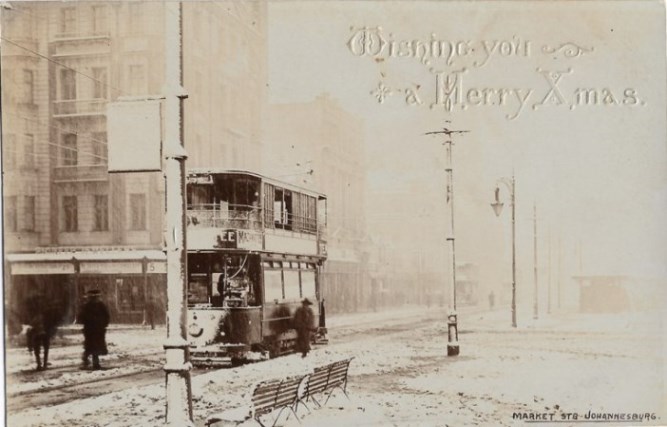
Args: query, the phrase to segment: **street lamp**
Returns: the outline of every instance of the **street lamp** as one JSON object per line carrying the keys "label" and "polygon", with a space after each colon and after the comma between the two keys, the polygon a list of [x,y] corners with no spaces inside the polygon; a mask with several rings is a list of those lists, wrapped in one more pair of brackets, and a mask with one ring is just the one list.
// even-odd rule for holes
{"label": "street lamp", "polygon": [[448,335],[447,356],[455,356],[459,355],[458,333],[457,328],[456,297],[456,274],[455,255],[454,232],[454,195],[453,186],[452,135],[470,132],[467,130],[451,130],[445,127],[439,131],[426,132],[426,135],[437,135],[442,134],[446,136],[446,140],[443,144],[446,148],[446,161],[445,170],[447,178],[446,189],[446,202],[450,215],[446,238],[448,246],[449,263],[451,267],[451,285],[450,308],[447,318],[448,330]]}
{"label": "street lamp", "polygon": [[499,217],[501,213],[504,204],[499,200],[500,183],[504,184],[510,192],[511,213],[512,229],[512,298],[511,303],[512,323],[512,327],[517,328],[516,311],[516,245],[515,222],[515,179],[513,175],[511,178],[501,178],[496,182],[495,195],[495,203],[490,203],[497,217]]}

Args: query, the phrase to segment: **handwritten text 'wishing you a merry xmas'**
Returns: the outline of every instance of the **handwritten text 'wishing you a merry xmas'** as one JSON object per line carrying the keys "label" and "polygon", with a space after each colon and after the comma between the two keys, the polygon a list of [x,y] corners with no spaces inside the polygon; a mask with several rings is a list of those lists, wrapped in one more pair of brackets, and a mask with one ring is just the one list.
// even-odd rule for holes
{"label": "handwritten text 'wishing you a merry xmas'", "polygon": [[585,47],[569,42],[553,46],[544,43],[539,50],[541,59],[548,60],[549,64],[535,69],[543,83],[543,87],[485,87],[467,84],[464,77],[467,73],[486,66],[496,58],[531,58],[534,50],[532,42],[515,36],[507,40],[494,39],[477,41],[469,40],[443,40],[432,34],[427,40],[395,38],[393,34],[384,32],[381,27],[351,27],[352,34],[347,44],[351,53],[358,57],[368,57],[381,64],[397,58],[414,60],[427,68],[435,83],[427,94],[421,84],[414,83],[408,84],[390,83],[385,71],[380,72],[381,80],[370,94],[375,97],[378,103],[382,104],[393,95],[403,99],[407,106],[419,106],[428,105],[432,109],[440,108],[447,112],[475,107],[500,107],[507,111],[505,117],[509,120],[515,120],[523,111],[545,108],[568,108],[573,111],[579,107],[630,107],[645,106],[645,101],[641,100],[635,87],[615,87],[588,85],[565,88],[564,81],[574,73],[573,67],[558,60],[569,61],[594,52],[594,47]]}

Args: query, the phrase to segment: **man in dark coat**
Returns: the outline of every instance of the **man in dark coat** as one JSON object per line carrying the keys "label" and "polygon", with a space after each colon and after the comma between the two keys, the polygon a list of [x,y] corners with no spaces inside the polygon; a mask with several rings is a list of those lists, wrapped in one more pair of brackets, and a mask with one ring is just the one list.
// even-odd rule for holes
{"label": "man in dark coat", "polygon": [[302,357],[306,357],[310,349],[311,331],[315,329],[313,328],[314,318],[314,314],[310,306],[312,303],[307,297],[302,302],[302,306],[298,308],[295,312],[293,320],[293,324],[297,334],[296,350],[302,353]]}
{"label": "man in dark coat", "polygon": [[109,323],[109,314],[106,306],[99,298],[101,292],[98,290],[88,291],[88,296],[87,300],[82,307],[78,319],[83,324],[84,344],[83,363],[86,368],[89,363],[89,358],[92,354],[93,364],[93,369],[101,369],[99,362],[99,356],[108,354],[105,338],[106,330]]}
{"label": "man in dark coat", "polygon": [[[57,330],[58,322],[54,307],[46,305],[45,300],[42,295],[35,295],[27,299],[26,305],[28,316],[28,322],[29,328],[27,334],[27,340],[28,350],[34,352],[37,370],[42,370],[47,368],[50,342]],[[40,356],[42,346],[44,350],[44,355],[43,364]]]}

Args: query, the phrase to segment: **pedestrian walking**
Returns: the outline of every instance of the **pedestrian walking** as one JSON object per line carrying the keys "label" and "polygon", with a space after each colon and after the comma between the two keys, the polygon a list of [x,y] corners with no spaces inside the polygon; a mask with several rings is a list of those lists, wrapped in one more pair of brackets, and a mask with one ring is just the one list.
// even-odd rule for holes
{"label": "pedestrian walking", "polygon": [[312,303],[308,298],[304,298],[300,307],[295,312],[293,320],[293,325],[296,330],[297,334],[296,350],[301,353],[304,359],[310,350],[310,343],[311,333],[314,329],[313,325],[314,321],[314,314],[310,306]]}
{"label": "pedestrian walking", "polygon": [[84,343],[83,366],[88,368],[89,362],[89,357],[92,356],[93,365],[93,369],[101,369],[99,361],[99,356],[108,354],[105,338],[106,333],[106,329],[109,323],[109,314],[106,306],[100,299],[101,292],[98,290],[92,290],[87,293],[87,300],[82,307],[78,319],[83,325]]}
{"label": "pedestrian walking", "polygon": [[[26,334],[28,350],[34,353],[36,362],[36,370],[42,370],[47,369],[50,345],[50,341],[57,331],[58,321],[56,317],[54,308],[46,304],[42,295],[38,294],[30,297],[26,302],[26,308],[28,316],[28,329]],[[41,351],[43,347],[43,361],[41,358]]]}

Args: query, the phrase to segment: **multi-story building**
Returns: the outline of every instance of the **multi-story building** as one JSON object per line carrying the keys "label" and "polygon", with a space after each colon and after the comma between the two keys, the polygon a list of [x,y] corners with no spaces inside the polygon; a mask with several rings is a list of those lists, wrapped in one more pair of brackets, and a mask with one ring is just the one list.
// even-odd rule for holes
{"label": "multi-story building", "polygon": [[327,195],[328,258],[323,277],[325,282],[323,287],[327,300],[327,307],[335,311],[346,309],[354,310],[367,299],[364,295],[370,291],[367,264],[368,255],[365,251],[367,239],[365,217],[366,182],[364,152],[364,125],[362,120],[341,107],[339,103],[328,95],[324,94],[317,97],[311,102],[270,105],[267,123],[267,161],[264,166],[267,174],[297,184],[311,188]]}
{"label": "multi-story building", "polygon": [[[146,306],[164,293],[163,216],[165,187],[161,173],[107,173],[107,104],[121,97],[143,97],[161,95],[164,84],[165,8],[161,2],[17,2],[5,5],[2,11],[2,90],[5,241],[7,296],[14,309],[29,292],[47,293],[55,297],[71,319],[80,295],[91,286],[101,288],[116,321],[140,321],[146,317]],[[184,85],[190,97],[185,101],[185,145],[189,155],[187,167],[217,166],[256,169],[260,163],[260,134],[264,111],[266,71],[266,4],[262,2],[185,3],[183,7],[183,63]]]}

